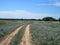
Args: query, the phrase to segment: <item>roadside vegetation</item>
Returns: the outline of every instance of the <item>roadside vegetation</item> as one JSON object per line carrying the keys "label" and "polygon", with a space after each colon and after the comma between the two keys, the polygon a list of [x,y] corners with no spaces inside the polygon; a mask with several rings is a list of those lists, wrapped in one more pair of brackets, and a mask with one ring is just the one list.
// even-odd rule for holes
{"label": "roadside vegetation", "polygon": [[1,22],[0,20],[0,40],[3,38],[7,35],[14,31],[16,28],[24,24],[23,23],[22,21],[18,22],[14,22],[10,21],[10,22],[2,20]]}
{"label": "roadside vegetation", "polygon": [[60,45],[60,22],[55,22],[45,21],[47,22],[43,21],[39,21],[34,23],[30,26],[30,32],[32,36],[33,39],[32,39],[35,45]]}

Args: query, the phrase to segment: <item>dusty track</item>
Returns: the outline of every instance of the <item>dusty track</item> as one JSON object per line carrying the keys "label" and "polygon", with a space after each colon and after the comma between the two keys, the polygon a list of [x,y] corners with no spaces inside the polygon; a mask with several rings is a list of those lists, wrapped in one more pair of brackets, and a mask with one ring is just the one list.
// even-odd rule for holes
{"label": "dusty track", "polygon": [[4,40],[0,42],[0,45],[9,45],[9,44],[12,39],[18,32],[23,26],[18,27],[20,28],[15,29],[15,31],[10,34],[5,38],[7,39],[4,39]]}
{"label": "dusty track", "polygon": [[29,30],[29,28],[31,24],[30,24],[26,27],[24,35],[21,42],[20,41],[20,45],[32,45],[31,41],[32,42],[31,40],[31,36]]}

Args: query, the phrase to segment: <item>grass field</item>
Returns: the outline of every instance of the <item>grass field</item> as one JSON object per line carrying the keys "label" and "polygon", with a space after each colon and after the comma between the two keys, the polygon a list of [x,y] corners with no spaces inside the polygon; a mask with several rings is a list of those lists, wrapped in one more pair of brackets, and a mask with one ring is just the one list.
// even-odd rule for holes
{"label": "grass field", "polygon": [[[12,39],[10,43],[8,44],[11,45],[21,45],[18,43],[20,43],[25,31],[26,26],[29,24],[31,24],[30,27],[30,32],[32,39],[33,44],[36,45],[60,45],[60,22],[56,21],[30,21],[16,20],[17,21],[13,20],[0,20],[0,41],[5,37],[15,31],[15,29],[19,27],[20,26],[24,25]],[[27,42],[23,42],[25,43]],[[0,42],[0,44],[1,44],[1,43]],[[26,44],[24,44],[24,45],[25,45]]]}
{"label": "grass field", "polygon": [[43,22],[45,21],[39,22],[40,21],[33,23],[30,27],[30,31],[35,45],[60,45],[60,22]]}

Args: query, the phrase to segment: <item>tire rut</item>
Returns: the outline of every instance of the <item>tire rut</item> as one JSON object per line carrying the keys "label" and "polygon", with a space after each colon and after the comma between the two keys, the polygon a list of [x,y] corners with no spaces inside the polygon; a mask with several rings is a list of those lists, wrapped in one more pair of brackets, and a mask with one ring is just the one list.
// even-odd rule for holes
{"label": "tire rut", "polygon": [[32,39],[30,33],[29,28],[31,24],[30,24],[26,26],[24,34],[21,42],[20,41],[20,45],[32,45]]}
{"label": "tire rut", "polygon": [[18,31],[24,26],[21,26],[16,29],[15,30],[15,31],[8,35],[5,39],[0,42],[0,45],[9,45],[9,44],[14,36],[18,33]]}

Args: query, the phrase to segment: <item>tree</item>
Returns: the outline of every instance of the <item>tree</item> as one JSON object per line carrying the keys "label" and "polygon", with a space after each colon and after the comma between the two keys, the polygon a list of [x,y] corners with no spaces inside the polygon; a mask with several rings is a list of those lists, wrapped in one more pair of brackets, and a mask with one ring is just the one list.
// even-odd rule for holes
{"label": "tree", "polygon": [[45,17],[41,20],[46,21],[56,21],[56,19],[52,17]]}
{"label": "tree", "polygon": [[60,17],[58,20],[60,21]]}

